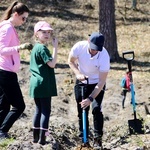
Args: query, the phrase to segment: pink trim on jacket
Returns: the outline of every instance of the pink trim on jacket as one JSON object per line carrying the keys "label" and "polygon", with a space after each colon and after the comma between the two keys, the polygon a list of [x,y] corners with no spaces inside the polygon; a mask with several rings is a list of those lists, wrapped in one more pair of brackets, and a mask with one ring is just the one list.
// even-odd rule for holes
{"label": "pink trim on jacket", "polygon": [[9,20],[6,20],[0,23],[0,69],[13,72],[18,72],[20,68],[20,56],[18,52],[17,46],[20,44],[19,40],[18,35],[14,27]]}

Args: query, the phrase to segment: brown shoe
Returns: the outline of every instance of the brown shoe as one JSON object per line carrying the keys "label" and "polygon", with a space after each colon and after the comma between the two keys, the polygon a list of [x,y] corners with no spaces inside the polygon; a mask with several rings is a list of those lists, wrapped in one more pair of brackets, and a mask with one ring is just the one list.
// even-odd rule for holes
{"label": "brown shoe", "polygon": [[91,147],[89,143],[90,142],[85,142],[87,143],[82,143],[82,147],[85,147],[90,148]]}

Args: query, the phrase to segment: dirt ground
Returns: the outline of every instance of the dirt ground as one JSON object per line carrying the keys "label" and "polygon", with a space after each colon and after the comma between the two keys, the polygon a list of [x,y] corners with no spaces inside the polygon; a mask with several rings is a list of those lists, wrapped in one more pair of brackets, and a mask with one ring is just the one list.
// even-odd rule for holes
{"label": "dirt ground", "polygon": [[[15,149],[19,150],[42,149],[46,150],[54,148],[54,147],[58,150],[72,150],[77,149],[82,149],[79,143],[80,142],[77,136],[78,134],[78,121],[76,108],[76,104],[74,98],[73,88],[74,82],[74,76],[67,64],[63,67],[57,66],[55,70],[57,80],[58,96],[53,98],[52,103],[52,111],[50,119],[50,128],[49,126],[50,135],[46,138],[49,143],[44,146],[32,143],[32,118],[34,110],[34,104],[32,99],[28,96],[29,82],[29,64],[22,62],[22,66],[21,70],[18,74],[20,83],[24,96],[26,104],[26,110],[17,122],[13,126],[10,131],[11,136],[15,137],[15,142],[11,143],[7,148],[9,150]],[[146,103],[149,109],[150,103],[149,91],[150,83],[149,79],[145,80],[145,84],[143,85],[141,80],[138,80],[138,83],[135,83],[137,104],[137,115],[138,119],[144,118],[145,124],[145,134],[129,135],[129,129],[128,120],[132,120],[134,118],[133,115],[132,106],[130,103],[130,93],[127,94],[127,98],[125,102],[125,109],[122,109],[121,102],[122,104],[122,98],[120,94],[121,93],[121,89],[119,85],[121,79],[113,77],[115,72],[111,69],[107,81],[107,87],[103,103],[104,120],[104,130],[103,145],[104,149],[116,150],[120,150],[124,149],[129,150],[134,150],[143,149],[150,146],[150,115],[145,110],[145,105]],[[92,135],[93,131],[92,120],[92,116],[91,113],[89,117],[90,119],[90,143],[92,146]],[[119,64],[114,64],[110,67],[114,67]],[[133,72],[133,76],[137,74]],[[120,71],[114,71],[118,73]]]}
{"label": "dirt ground", "polygon": [[[117,14],[117,30],[116,28],[118,43],[118,49],[120,56],[124,50],[134,50],[135,54],[135,59],[132,64],[133,66],[133,77],[135,88],[135,95],[137,103],[137,119],[144,119],[144,129],[145,133],[143,134],[130,135],[128,121],[134,119],[132,106],[130,103],[131,97],[130,93],[127,93],[127,97],[125,103],[125,109],[122,109],[122,100],[120,82],[122,77],[125,73],[127,68],[127,63],[123,61],[116,63],[111,63],[111,67],[107,81],[107,86],[103,102],[104,124],[103,149],[108,150],[146,150],[150,149],[150,93],[149,95],[150,87],[150,51],[149,53],[150,26],[147,13],[146,16],[138,11],[137,13],[130,12],[130,17],[137,17],[140,13],[141,17],[141,20],[133,23],[128,20],[125,24],[120,20],[118,18],[121,18],[121,13],[118,12],[122,10],[118,3]],[[62,150],[93,149],[81,147],[78,136],[78,121],[73,89],[75,78],[67,63],[67,59],[70,48],[77,40],[76,38],[80,39],[87,36],[87,32],[92,32],[91,27],[95,25],[95,21],[92,17],[88,19],[88,26],[86,21],[78,22],[78,25],[73,26],[65,17],[66,13],[54,20],[55,17],[51,14],[51,19],[52,25],[56,27],[57,34],[59,32],[58,37],[60,41],[58,60],[55,70],[58,92],[58,96],[52,98],[52,110],[49,125],[49,130],[50,134],[47,138],[48,144],[41,146],[42,145],[32,143],[32,119],[35,107],[33,100],[29,96],[29,80],[30,76],[29,67],[29,59],[30,53],[27,51],[21,53],[21,59],[22,63],[20,72],[18,74],[19,81],[26,105],[26,109],[22,115],[13,126],[10,131],[10,135],[15,139],[6,146],[4,148],[0,143],[0,149],[5,150],[53,150],[51,149]],[[46,8],[42,4],[36,5],[32,4],[35,8],[39,8],[45,12],[45,16],[39,15],[38,10],[40,9],[32,9],[31,21],[33,19],[32,25],[27,24],[26,27],[27,31],[21,34],[22,41],[29,41],[33,32],[33,23],[43,18],[48,21],[48,13],[46,16]],[[89,140],[92,147],[92,136],[93,130],[92,117],[91,112],[89,117],[90,121],[90,135]],[[79,9],[75,8],[69,9],[71,13],[73,11],[82,15],[83,7],[83,2]],[[7,6],[6,2],[1,1],[0,12],[4,11],[2,6]],[[138,8],[146,10],[145,5],[143,4],[138,4]],[[79,30],[74,37],[70,35],[77,29]],[[56,12],[57,9],[51,8],[51,10],[47,10],[47,12]],[[71,20],[72,24],[77,24],[76,20]],[[18,31],[26,30],[19,27]],[[30,0],[28,5],[32,6]],[[72,39],[67,41],[66,37]],[[95,30],[97,30],[98,26],[95,26]],[[84,33],[81,37],[80,33]],[[93,18],[94,18],[96,13],[94,13]],[[85,32],[82,31],[84,28]],[[64,27],[67,26],[67,29]]]}

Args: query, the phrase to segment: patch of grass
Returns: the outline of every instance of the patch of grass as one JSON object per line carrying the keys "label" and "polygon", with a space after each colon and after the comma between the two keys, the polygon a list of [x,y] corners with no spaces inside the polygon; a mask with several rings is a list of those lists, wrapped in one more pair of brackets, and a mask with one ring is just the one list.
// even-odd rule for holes
{"label": "patch of grass", "polygon": [[7,146],[15,141],[13,140],[15,139],[11,138],[9,139],[5,139],[1,141],[0,142],[0,149],[2,150],[6,150]]}

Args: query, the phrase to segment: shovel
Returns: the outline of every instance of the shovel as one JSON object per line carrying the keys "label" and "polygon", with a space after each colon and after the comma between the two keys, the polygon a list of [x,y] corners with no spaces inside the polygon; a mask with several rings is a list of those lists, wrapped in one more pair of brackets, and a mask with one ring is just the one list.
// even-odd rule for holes
{"label": "shovel", "polygon": [[[86,146],[87,141],[87,137],[86,128],[86,112],[84,108],[82,111],[83,128],[83,142]],[[84,100],[84,88],[85,84],[79,83],[79,84],[81,88],[81,92],[82,100]],[[88,85],[88,78],[85,78],[85,79],[87,82]]]}
{"label": "shovel", "polygon": [[134,59],[134,51],[125,51],[127,52],[123,52],[123,58],[127,61],[128,65],[129,73],[130,82],[131,96],[131,100],[133,108],[134,119],[130,120],[128,120],[129,130],[130,134],[144,134],[143,119],[137,119],[136,112],[136,108],[135,93],[133,81],[132,74],[132,68],[131,64],[133,59]]}

